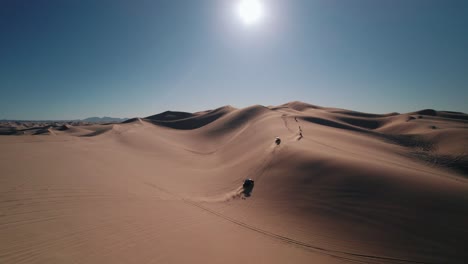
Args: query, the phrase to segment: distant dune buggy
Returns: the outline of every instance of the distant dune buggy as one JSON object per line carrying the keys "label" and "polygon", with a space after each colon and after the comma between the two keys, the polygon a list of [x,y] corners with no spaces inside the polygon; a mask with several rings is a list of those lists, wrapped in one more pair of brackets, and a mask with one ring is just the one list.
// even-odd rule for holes
{"label": "distant dune buggy", "polygon": [[250,179],[246,179],[243,184],[243,188],[246,189],[252,189],[254,185],[254,180]]}
{"label": "distant dune buggy", "polygon": [[278,145],[280,145],[281,141],[282,140],[278,137],[275,138],[275,143]]}

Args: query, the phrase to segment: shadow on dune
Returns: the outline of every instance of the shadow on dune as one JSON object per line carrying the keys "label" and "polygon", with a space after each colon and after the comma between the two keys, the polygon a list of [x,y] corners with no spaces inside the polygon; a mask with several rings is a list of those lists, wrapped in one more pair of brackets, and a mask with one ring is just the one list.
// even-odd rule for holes
{"label": "shadow on dune", "polygon": [[468,178],[468,155],[464,154],[458,155],[438,155],[433,153],[420,151],[416,151],[412,153],[411,152],[411,156],[420,159],[424,161],[432,166],[444,167],[460,173],[460,174],[466,178]]}
{"label": "shadow on dune", "polygon": [[55,130],[62,131],[66,131],[71,129],[72,127],[72,126],[68,124],[64,124],[64,125],[57,127],[55,127]]}
{"label": "shadow on dune", "polygon": [[34,135],[56,135],[52,132],[51,128],[46,128],[48,127],[41,129],[39,129],[32,134]]}
{"label": "shadow on dune", "polygon": [[[302,119],[309,122],[324,126],[348,130],[362,133],[367,134],[388,142],[391,143],[406,147],[423,149],[424,151],[428,151],[433,150],[434,146],[432,142],[424,139],[420,136],[416,135],[408,135],[390,134],[386,134],[374,131],[371,129],[366,129],[354,126],[350,124],[345,124],[338,122],[330,120],[314,117],[303,117]],[[358,124],[364,126],[368,125],[371,126],[377,125],[372,123],[365,124]]]}
{"label": "shadow on dune", "polygon": [[399,113],[395,112],[390,113],[386,114],[374,114],[361,112],[342,110],[338,111],[331,111],[332,113],[345,115],[357,117],[368,118],[379,118],[393,116],[399,115]]}
{"label": "shadow on dune", "polygon": [[292,102],[291,102],[284,104],[278,106],[270,107],[271,110],[278,110],[288,108],[301,112],[304,111],[311,109],[323,109],[323,107],[302,102],[298,101],[294,101]]}
{"label": "shadow on dune", "polygon": [[423,110],[422,110],[410,113],[408,114],[423,115],[418,118],[422,118],[422,116],[426,116],[439,117],[452,119],[459,120],[465,123],[468,119],[468,115],[462,112],[446,111],[438,111],[431,109],[425,109]]}
{"label": "shadow on dune", "polygon": [[[288,207],[293,210],[292,214],[312,220],[318,216],[328,220],[338,229],[344,230],[343,237],[358,237],[380,247],[383,253],[388,246],[397,252],[415,254],[408,259],[424,258],[425,252],[433,252],[426,259],[442,256],[447,261],[432,261],[428,263],[462,263],[467,236],[464,228],[468,211],[467,197],[461,189],[454,188],[452,192],[445,192],[445,186],[435,187],[431,181],[410,172],[406,175],[398,175],[394,169],[372,168],[363,163],[348,162],[333,158],[327,159],[312,159],[304,154],[297,154],[293,156],[283,153],[284,157],[275,164],[276,170],[262,186],[266,191],[260,195],[268,195],[272,203],[277,202],[276,197],[283,197],[281,202],[288,201]],[[283,177],[286,173],[289,177]]]}
{"label": "shadow on dune", "polygon": [[175,129],[186,130],[191,130],[199,128],[211,123],[223,116],[231,111],[231,107],[222,107],[203,114],[199,115],[181,112],[172,112],[168,111],[157,115],[146,117],[145,120],[154,124],[163,126]]}
{"label": "shadow on dune", "polygon": [[433,116],[437,116],[437,111],[436,111],[433,109],[425,109],[421,110],[413,113],[416,114],[422,115]]}
{"label": "shadow on dune", "polygon": [[385,120],[374,118],[376,119],[366,118],[359,118],[353,117],[355,118],[343,117],[342,117],[337,118],[337,119],[348,124],[366,129],[376,129],[382,126],[385,122]]}
{"label": "shadow on dune", "polygon": [[222,122],[213,125],[206,133],[210,136],[218,136],[223,135],[227,133],[243,126],[250,123],[255,119],[258,118],[271,111],[271,110],[263,106],[257,105],[249,107],[243,109],[234,111],[225,117],[223,118]]}
{"label": "shadow on dune", "polygon": [[16,135],[18,133],[17,130],[18,129],[7,127],[5,128],[0,128],[0,135]]}
{"label": "shadow on dune", "polygon": [[396,144],[404,147],[415,148],[422,149],[420,150],[427,151],[431,151],[435,149],[434,143],[428,140],[425,140],[422,136],[416,135],[404,135],[375,133],[374,135],[381,139],[390,143]]}
{"label": "shadow on dune", "polygon": [[93,131],[90,133],[84,134],[86,135],[81,135],[81,137],[92,137],[100,135],[112,130],[114,128],[111,126],[104,126],[106,127],[101,127],[94,129],[88,129]]}
{"label": "shadow on dune", "polygon": [[194,114],[185,112],[171,111],[167,111],[165,112],[147,117],[145,118],[148,119],[158,121],[172,121],[190,118],[195,116]]}
{"label": "shadow on dune", "polygon": [[[315,117],[301,117],[302,120],[320,125],[357,132],[368,135],[391,144],[393,144],[412,149],[412,153],[410,156],[432,166],[435,166],[448,169],[460,173],[466,177],[468,174],[468,160],[467,155],[439,155],[433,152],[437,150],[437,143],[427,139],[420,135],[414,134],[387,134],[372,130],[378,127],[381,120],[361,120],[351,119],[341,120],[343,123],[331,120]],[[426,110],[418,112],[432,114],[432,111]],[[361,123],[355,123],[359,121],[365,121]],[[365,129],[366,126],[370,128]]]}
{"label": "shadow on dune", "polygon": [[445,118],[455,119],[456,120],[460,120],[461,122],[466,123],[467,120],[468,122],[468,115],[465,114],[460,112],[441,111],[440,111],[438,114],[438,116]]}
{"label": "shadow on dune", "polygon": [[336,128],[349,130],[359,132],[363,132],[367,133],[368,132],[363,129],[360,129],[355,127],[330,120],[316,117],[302,117],[301,119],[305,121],[306,121],[320,125],[325,126]]}
{"label": "shadow on dune", "polygon": [[33,132],[41,130],[53,128],[54,127],[50,125],[47,125],[43,126],[36,126],[28,128],[17,130],[19,132]]}

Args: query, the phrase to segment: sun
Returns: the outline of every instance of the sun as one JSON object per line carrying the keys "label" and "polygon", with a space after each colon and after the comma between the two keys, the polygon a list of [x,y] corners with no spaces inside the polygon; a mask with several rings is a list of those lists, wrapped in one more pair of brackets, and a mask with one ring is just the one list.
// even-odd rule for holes
{"label": "sun", "polygon": [[238,7],[238,13],[242,21],[247,25],[251,25],[257,23],[263,16],[263,7],[260,1],[258,0],[241,0]]}

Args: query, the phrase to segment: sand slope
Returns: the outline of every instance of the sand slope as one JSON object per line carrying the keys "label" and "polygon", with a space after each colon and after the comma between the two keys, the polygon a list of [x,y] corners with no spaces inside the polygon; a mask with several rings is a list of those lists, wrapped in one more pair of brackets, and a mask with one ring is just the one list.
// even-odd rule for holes
{"label": "sand slope", "polygon": [[[135,118],[120,124],[81,126],[71,125],[34,127],[34,133],[17,133],[26,129],[20,124],[2,124],[3,134],[17,134],[0,136],[0,263],[337,263],[466,263],[468,236],[468,120],[466,114],[428,110],[404,114],[392,113],[381,115],[315,106],[299,102],[292,102],[283,105],[267,107],[259,105],[238,109],[229,106],[197,113],[167,112],[141,119]],[[255,187],[247,198],[241,187],[244,178],[255,179]],[[276,135],[283,139],[279,147],[273,143]]]}

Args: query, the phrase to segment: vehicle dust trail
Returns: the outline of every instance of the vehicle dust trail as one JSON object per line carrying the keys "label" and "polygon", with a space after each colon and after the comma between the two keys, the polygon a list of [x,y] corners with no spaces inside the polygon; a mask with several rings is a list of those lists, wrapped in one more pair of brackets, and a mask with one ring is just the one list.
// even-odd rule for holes
{"label": "vehicle dust trail", "polygon": [[297,124],[298,122],[299,136],[297,140],[301,140],[304,136],[303,135],[303,131],[300,125],[300,123],[297,118],[298,117],[294,117],[294,118],[296,122]]}
{"label": "vehicle dust trail", "polygon": [[[262,177],[267,171],[271,164],[274,157],[274,153],[276,152],[276,146],[272,147],[269,147],[266,154],[260,163],[255,170],[247,174],[245,178],[249,179],[253,179],[257,183],[259,183]],[[213,203],[218,202],[225,202],[241,198],[244,199],[248,197],[245,192],[244,187],[240,186],[235,189],[226,193],[210,197],[195,198],[193,200],[201,202]]]}
{"label": "vehicle dust trail", "polygon": [[211,203],[226,202],[231,201],[237,199],[243,198],[245,197],[244,190],[241,186],[233,190],[228,192],[220,195],[210,197],[196,198],[192,199],[193,201]]}
{"label": "vehicle dust trail", "polygon": [[[152,183],[145,183],[148,185],[161,191],[173,196],[179,200],[187,204],[198,208],[232,223],[252,231],[280,241],[284,243],[292,245],[305,250],[352,262],[361,263],[383,263],[388,261],[395,263],[410,263],[431,264],[433,263],[398,258],[394,258],[385,256],[370,255],[351,252],[335,250],[329,249],[304,242],[279,234],[262,229],[238,220],[211,209],[201,204],[200,201],[189,199]],[[238,190],[243,188],[241,187],[228,194],[236,194]]]}
{"label": "vehicle dust trail", "polygon": [[282,118],[284,125],[291,133],[294,133],[294,131],[289,128],[289,125],[287,120],[288,116],[287,114],[282,114],[281,118]]}
{"label": "vehicle dust trail", "polygon": [[[256,170],[249,174],[248,174],[246,178],[250,178],[254,180],[258,183],[259,183],[270,167],[271,166],[276,153],[281,145],[277,145],[273,143],[267,148],[267,153],[262,160]],[[287,121],[287,115],[283,114],[281,117],[283,121],[285,126],[290,132],[294,133],[294,131],[289,128],[289,125]],[[296,117],[295,119],[297,123],[298,122]],[[302,129],[301,131],[301,136],[302,134]]]}
{"label": "vehicle dust trail", "polygon": [[298,132],[296,132],[292,129],[290,128],[289,123],[287,120],[288,117],[290,117],[289,114],[279,111],[283,113],[281,116],[282,119],[285,127],[289,132],[294,134],[298,136],[297,137],[296,140],[300,140],[304,137],[303,135],[303,131],[299,121],[295,115],[294,120],[298,126]]}
{"label": "vehicle dust trail", "polygon": [[278,146],[274,145],[272,150],[270,147],[269,150],[265,157],[264,158],[257,171],[256,172],[256,176],[250,177],[253,179],[258,183],[259,183],[270,167],[275,156],[275,154],[278,148]]}

